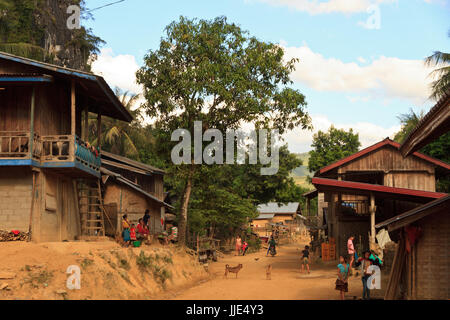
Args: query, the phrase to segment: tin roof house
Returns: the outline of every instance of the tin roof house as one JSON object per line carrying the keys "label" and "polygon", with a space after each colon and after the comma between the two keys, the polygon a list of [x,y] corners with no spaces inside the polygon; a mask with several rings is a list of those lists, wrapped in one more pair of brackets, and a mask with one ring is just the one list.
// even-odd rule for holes
{"label": "tin roof house", "polygon": [[32,239],[36,241],[57,241],[74,239],[84,236],[104,236],[104,226],[108,221],[104,214],[100,183],[101,147],[87,144],[88,128],[88,112],[97,114],[98,128],[101,128],[102,117],[107,116],[124,121],[131,122],[132,117],[116,97],[103,78],[94,74],[48,64],[0,52],[0,229],[17,229],[23,231],[31,231]]}

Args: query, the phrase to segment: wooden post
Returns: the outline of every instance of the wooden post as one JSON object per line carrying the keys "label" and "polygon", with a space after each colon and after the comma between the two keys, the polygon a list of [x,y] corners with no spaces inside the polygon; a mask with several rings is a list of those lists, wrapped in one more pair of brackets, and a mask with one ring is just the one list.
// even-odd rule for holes
{"label": "wooden post", "polygon": [[72,159],[72,161],[74,161],[75,153],[75,145],[76,125],[76,97],[75,86],[75,82],[73,79],[71,82],[71,129],[72,143],[70,143],[69,148],[69,152],[70,156]]}
{"label": "wooden post", "polygon": [[371,231],[371,235],[370,239],[371,243],[375,243],[375,213],[376,209],[375,204],[375,198],[373,192],[370,196],[370,221]]}
{"label": "wooden post", "polygon": [[30,120],[30,128],[29,147],[31,161],[33,158],[34,138],[34,131],[35,103],[35,87],[33,86],[32,90],[31,101]]}
{"label": "wooden post", "polygon": [[76,96],[75,87],[75,82],[73,79],[71,82],[71,135],[74,136],[75,136],[76,132],[76,101],[75,94]]}
{"label": "wooden post", "polygon": [[97,131],[98,135],[97,140],[97,145],[100,151],[101,145],[101,133],[102,135],[101,128],[101,115],[102,114],[98,113],[97,118]]}
{"label": "wooden post", "polygon": [[88,141],[89,134],[89,130],[88,125],[89,127],[88,120],[88,113],[89,115],[87,104],[84,109],[84,127],[82,140],[86,142]]}

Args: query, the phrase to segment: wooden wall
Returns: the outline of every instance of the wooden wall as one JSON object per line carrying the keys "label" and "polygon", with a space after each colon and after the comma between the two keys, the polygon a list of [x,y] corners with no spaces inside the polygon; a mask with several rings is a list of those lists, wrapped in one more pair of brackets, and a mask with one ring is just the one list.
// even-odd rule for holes
{"label": "wooden wall", "polygon": [[[36,90],[35,111],[35,132],[42,136],[45,135],[65,135],[70,134],[71,115],[70,108],[70,82],[55,78],[55,82],[50,84],[43,84],[35,86]],[[0,131],[30,131],[30,116],[31,98],[32,86],[10,86],[0,91],[0,120]],[[0,74],[5,73],[28,73],[39,72],[34,67],[8,62],[2,62],[0,65]],[[82,102],[77,95],[77,104],[76,134],[81,135],[81,109]]]}
{"label": "wooden wall", "polygon": [[149,209],[151,217],[150,222],[150,232],[154,234],[162,231],[161,220],[161,210],[162,206],[158,203],[150,199],[144,195],[125,185],[108,180],[105,187],[104,203],[109,206],[113,204],[117,205],[118,225],[117,230],[120,230],[119,233],[121,232],[121,222],[123,214],[127,214],[131,223],[137,224],[139,219],[143,217],[146,209]]}
{"label": "wooden wall", "polygon": [[74,240],[79,234],[79,216],[75,196],[76,192],[74,189],[72,179],[64,177],[60,175],[56,175],[46,171],[41,174],[40,199],[39,203],[40,211],[40,215],[38,219],[39,228],[38,241],[53,241]]}
{"label": "wooden wall", "polygon": [[384,172],[384,180],[383,184],[387,186],[397,187],[429,191],[435,191],[435,170],[434,165],[414,156],[403,158],[399,151],[395,148],[390,146],[386,146],[346,164],[340,167],[338,171],[341,173],[359,171],[379,171]]}
{"label": "wooden wall", "polygon": [[287,220],[292,220],[294,219],[294,215],[288,214],[282,214],[284,215],[279,214],[275,214],[275,215],[272,220],[272,223],[276,223],[283,222],[283,224],[287,224],[284,222]]}

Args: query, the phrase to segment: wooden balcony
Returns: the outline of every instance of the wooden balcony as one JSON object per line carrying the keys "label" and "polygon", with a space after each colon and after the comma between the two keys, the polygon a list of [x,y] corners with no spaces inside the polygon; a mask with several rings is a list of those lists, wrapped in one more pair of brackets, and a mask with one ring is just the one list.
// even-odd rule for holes
{"label": "wooden balcony", "polygon": [[74,167],[88,172],[97,176],[100,176],[101,157],[98,149],[81,140],[78,136],[68,135],[53,135],[51,136],[44,136],[41,138],[42,142],[42,147],[41,162],[43,167],[61,168]]}
{"label": "wooden balcony", "polygon": [[101,157],[97,148],[90,146],[75,135],[64,135],[40,136],[35,134],[33,140],[33,153],[30,152],[30,133],[21,131],[13,132],[0,131],[0,165],[30,165],[47,168],[62,168],[60,169],[71,168],[77,170],[81,170],[95,176],[100,176]]}
{"label": "wooden balcony", "polygon": [[339,208],[339,212],[344,215],[348,215],[365,216],[370,214],[369,207],[369,201],[367,200],[346,200],[339,203],[338,201],[336,204]]}
{"label": "wooden balcony", "polygon": [[22,131],[0,131],[0,160],[2,160],[0,164],[6,165],[9,163],[21,163],[24,165],[31,165],[33,161],[38,162],[40,161],[41,150],[40,137],[36,134],[33,135],[33,141],[32,146],[33,152],[30,152],[30,132]]}

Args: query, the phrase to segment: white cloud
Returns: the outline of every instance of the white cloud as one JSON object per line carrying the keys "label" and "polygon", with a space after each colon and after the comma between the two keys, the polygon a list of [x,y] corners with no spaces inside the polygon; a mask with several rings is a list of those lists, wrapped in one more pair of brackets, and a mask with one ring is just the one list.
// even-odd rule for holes
{"label": "white cloud", "polygon": [[285,6],[295,10],[308,13],[312,15],[321,14],[336,13],[334,12],[348,14],[363,12],[366,12],[367,8],[372,4],[390,3],[397,2],[397,0],[331,0],[327,1],[307,0],[256,0],[258,1],[267,3],[272,5],[279,6]]}
{"label": "white cloud", "polygon": [[135,74],[139,67],[134,56],[132,55],[114,55],[112,48],[106,48],[101,50],[100,54],[98,56],[97,60],[92,63],[92,70],[94,73],[104,77],[107,82],[112,88],[116,87],[137,94],[142,93],[142,87],[136,83],[136,79]]}
{"label": "white cloud", "polygon": [[301,128],[297,128],[285,134],[284,137],[289,146],[290,151],[299,153],[311,150],[311,146],[313,138],[313,134],[319,131],[327,131],[331,125],[339,129],[345,129],[347,132],[351,127],[355,133],[359,133],[359,139],[363,148],[367,147],[380,141],[387,137],[393,138],[394,134],[400,130],[400,125],[386,128],[367,122],[343,123],[334,123],[325,116],[321,115],[311,115],[314,131],[301,130]]}
{"label": "white cloud", "polygon": [[381,56],[375,59],[369,64],[362,66],[355,62],[347,63],[335,58],[326,58],[319,53],[314,52],[306,45],[299,47],[285,47],[286,58],[290,59],[295,57],[300,59],[296,66],[296,70],[292,74],[292,79],[316,90],[351,93],[361,93],[372,98],[380,98],[387,99],[400,98],[407,99],[417,104],[423,104],[430,95],[429,84],[431,80],[428,76],[432,69],[425,66],[423,60],[410,60]]}

